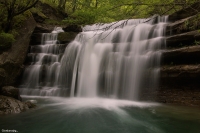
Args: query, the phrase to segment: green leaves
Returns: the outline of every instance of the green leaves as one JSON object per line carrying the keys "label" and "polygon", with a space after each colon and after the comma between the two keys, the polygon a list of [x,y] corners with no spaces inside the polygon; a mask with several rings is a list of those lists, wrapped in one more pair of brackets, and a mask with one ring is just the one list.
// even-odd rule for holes
{"label": "green leaves", "polygon": [[0,41],[1,39],[0,46],[0,51],[3,50],[7,49],[11,47],[13,41],[14,42],[15,41],[14,36],[12,34],[4,33],[0,33]]}

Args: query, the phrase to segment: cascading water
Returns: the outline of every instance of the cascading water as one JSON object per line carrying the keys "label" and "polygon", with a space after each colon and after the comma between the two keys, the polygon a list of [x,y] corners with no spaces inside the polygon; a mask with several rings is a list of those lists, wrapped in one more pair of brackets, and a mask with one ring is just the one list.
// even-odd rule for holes
{"label": "cascading water", "polygon": [[[84,27],[82,32],[76,36],[75,40],[70,43],[66,48],[61,61],[59,59],[59,44],[55,44],[57,33],[43,34],[43,41],[42,45],[32,47],[41,49],[42,54],[37,54],[37,56],[30,56],[34,58],[34,62],[30,66],[26,68],[24,75],[23,89],[21,89],[22,94],[41,95],[53,95],[55,96],[66,95],[82,97],[98,97],[98,96],[124,99],[137,100],[141,89],[146,88],[155,88],[157,84],[159,73],[159,69],[161,53],[161,48],[165,47],[165,40],[164,36],[167,17],[154,16],[154,17],[147,19],[141,19],[125,20],[108,24],[97,24],[89,26],[90,25]],[[41,74],[42,71],[46,71],[46,74]],[[45,60],[49,63],[44,63]]]}

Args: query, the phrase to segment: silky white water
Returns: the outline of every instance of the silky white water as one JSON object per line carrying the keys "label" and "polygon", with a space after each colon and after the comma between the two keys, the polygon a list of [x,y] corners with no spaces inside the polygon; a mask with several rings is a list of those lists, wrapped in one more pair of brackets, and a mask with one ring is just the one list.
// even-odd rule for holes
{"label": "silky white water", "polygon": [[57,36],[58,32],[63,32],[60,28],[56,29],[51,33],[43,34],[41,45],[35,45],[31,47],[34,49],[39,49],[40,52],[36,53],[29,53],[29,55],[32,59],[32,64],[27,67],[24,73],[23,81],[21,87],[21,93],[25,95],[57,96],[85,97],[89,98],[101,97],[134,100],[139,100],[140,92],[145,88],[155,89],[158,83],[160,67],[161,49],[165,47],[165,39],[164,35],[167,22],[167,17],[153,16],[152,18],[144,19],[138,19],[126,20],[105,24],[96,24],[83,27],[83,32],[79,33],[74,40],[66,48],[64,53],[62,53],[59,47],[62,44],[57,44]]}

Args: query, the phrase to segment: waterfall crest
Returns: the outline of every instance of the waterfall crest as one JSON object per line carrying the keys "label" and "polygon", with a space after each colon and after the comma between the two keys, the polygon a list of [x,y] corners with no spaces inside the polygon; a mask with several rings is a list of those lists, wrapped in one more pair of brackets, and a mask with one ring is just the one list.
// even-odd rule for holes
{"label": "waterfall crest", "polygon": [[[152,18],[144,19],[138,19],[124,20],[107,24],[96,24],[83,27],[83,32],[79,33],[74,40],[67,46],[63,55],[61,55],[60,44],[56,44],[57,38],[57,31],[63,31],[61,30],[55,30],[51,33],[43,35],[42,45],[37,46],[42,52],[36,56],[30,56],[33,58],[33,64],[27,67],[24,73],[23,82],[21,88],[21,93],[27,95],[69,96],[74,97],[100,97],[116,98],[134,100],[138,100],[140,91],[144,88],[155,88],[158,83],[160,63],[161,53],[161,49],[165,47],[165,39],[164,35],[165,31],[165,27],[167,24],[167,17],[153,16]],[[41,75],[45,72],[45,77]],[[29,53],[30,55],[35,53]]]}

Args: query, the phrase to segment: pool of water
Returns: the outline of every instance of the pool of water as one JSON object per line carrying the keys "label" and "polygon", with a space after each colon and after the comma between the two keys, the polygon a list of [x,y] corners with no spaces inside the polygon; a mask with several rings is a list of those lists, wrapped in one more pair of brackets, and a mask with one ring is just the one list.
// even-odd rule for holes
{"label": "pool of water", "polygon": [[10,130],[15,130],[21,133],[200,133],[200,109],[196,108],[176,107],[163,105],[155,103],[136,102],[123,100],[106,99],[98,98],[67,98],[45,97],[36,97],[24,96],[23,99],[28,100],[32,99],[37,101],[37,108],[18,114],[0,116],[0,127],[1,131]]}

